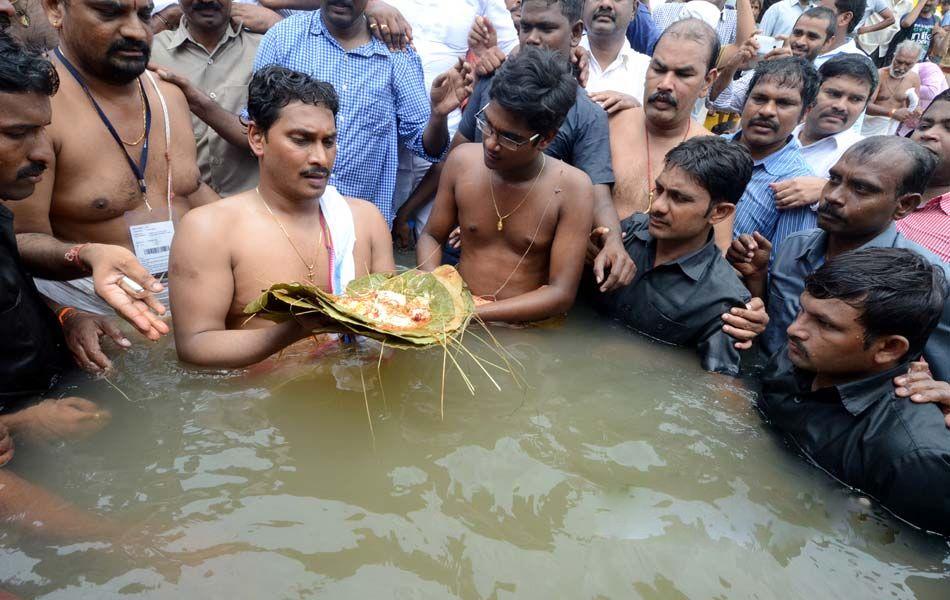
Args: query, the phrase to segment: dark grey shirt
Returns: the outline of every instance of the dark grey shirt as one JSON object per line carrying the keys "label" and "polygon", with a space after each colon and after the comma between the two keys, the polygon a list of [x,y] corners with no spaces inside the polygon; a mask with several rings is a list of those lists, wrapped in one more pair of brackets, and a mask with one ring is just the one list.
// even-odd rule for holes
{"label": "dark grey shirt", "polygon": [[891,370],[853,382],[811,392],[814,375],[794,368],[784,348],[771,359],[766,370],[758,405],[771,423],[788,435],[809,459],[846,484],[858,488],[877,499],[896,514],[916,525],[945,534],[950,533],[950,433],[946,428],[941,410],[935,404],[918,404],[896,396],[892,378],[907,372],[908,363],[903,363]]}
{"label": "dark grey shirt", "polygon": [[[612,168],[607,114],[603,109],[589,98],[585,90],[578,86],[576,101],[566,117],[555,138],[545,151],[546,154],[563,161],[585,172],[590,178],[593,184],[613,184],[615,180]],[[482,138],[481,133],[476,124],[475,115],[490,102],[489,94],[492,77],[480,79],[475,87],[460,121],[458,132],[467,139],[474,142],[481,142]]]}
{"label": "dark grey shirt", "polygon": [[[813,229],[793,234],[787,238],[773,261],[769,271],[768,310],[770,322],[760,340],[767,355],[773,355],[786,344],[786,330],[798,314],[800,306],[799,298],[804,289],[804,278],[824,264],[828,234],[821,229]],[[941,320],[925,347],[923,355],[927,360],[936,379],[950,382],[950,300],[945,305]],[[905,237],[891,224],[886,230],[862,247],[904,248],[917,252],[942,269],[950,279],[950,266],[930,251]]]}
{"label": "dark grey shirt", "polygon": [[733,307],[745,306],[751,296],[735,272],[715,245],[712,234],[702,248],[675,261],[655,267],[656,243],[648,231],[649,216],[637,212],[622,222],[626,249],[638,268],[635,277],[628,286],[607,294],[596,294],[596,303],[600,309],[642,334],[662,342],[697,348],[704,369],[734,376],[739,375],[740,353],[734,346],[735,340],[723,332],[721,315]]}

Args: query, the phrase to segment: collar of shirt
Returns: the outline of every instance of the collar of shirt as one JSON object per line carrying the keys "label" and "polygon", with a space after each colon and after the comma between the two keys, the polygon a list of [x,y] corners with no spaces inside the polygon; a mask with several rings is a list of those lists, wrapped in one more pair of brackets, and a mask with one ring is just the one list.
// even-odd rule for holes
{"label": "collar of shirt", "polygon": [[804,123],[797,126],[793,132],[793,138],[800,148],[805,149],[816,149],[822,145],[832,145],[836,148],[844,144],[854,141],[855,142],[864,137],[854,131],[852,127],[833,135],[826,137],[807,145],[802,144],[799,138],[800,133],[804,127]]}
{"label": "collar of shirt", "polygon": [[795,367],[787,357],[787,352],[783,351],[783,362],[787,361],[786,367],[794,378],[795,384],[800,395],[822,397],[829,396],[839,401],[850,414],[857,416],[878,402],[890,400],[894,394],[893,378],[906,373],[909,367],[908,361],[904,361],[889,370],[874,374],[859,380],[840,384],[831,387],[812,391],[811,386],[815,377],[814,373],[802,371]]}
{"label": "collar of shirt", "polygon": [[[179,26],[172,37],[169,46],[169,50],[175,49],[183,44],[187,41],[202,48],[204,47],[195,41],[187,27],[188,22],[186,17],[182,16]],[[210,54],[214,54],[215,51],[223,45],[227,43],[232,39],[241,35],[244,30],[243,22],[233,19],[229,23],[228,27],[224,35],[215,47],[211,50]]]}
{"label": "collar of shirt", "polygon": [[[828,233],[821,229],[814,229],[809,240],[800,249],[796,257],[800,261],[805,260],[808,264],[808,273],[812,272],[824,264],[827,245]],[[896,239],[899,234],[892,221],[885,230],[860,248],[889,248],[894,247]]]}
{"label": "collar of shirt", "polygon": [[936,210],[938,209],[948,216],[950,216],[950,191],[940,196],[934,197],[918,209],[919,210],[927,209],[928,210],[932,209]]}
{"label": "collar of shirt", "polygon": [[867,55],[858,48],[853,38],[850,38],[846,43],[839,47],[824,54],[819,55],[816,59],[816,62],[825,60],[844,53]]}
{"label": "collar of shirt", "polygon": [[624,37],[622,46],[615,60],[610,64],[603,68],[599,63],[591,50],[588,35],[584,34],[580,43],[580,46],[587,50],[590,57],[590,66],[597,69],[601,73],[605,73],[621,67],[628,68],[631,60],[640,54],[635,52],[628,40]]}
{"label": "collar of shirt", "polygon": [[[695,251],[682,256],[672,261],[665,263],[658,267],[677,266],[687,276],[695,281],[699,281],[707,269],[711,261],[715,259],[720,250],[715,246],[713,233],[711,231],[706,242],[702,247]],[[656,241],[649,232],[647,226],[633,231],[631,235],[640,240],[648,247],[651,263],[647,268],[643,269],[644,274],[655,269]]]}
{"label": "collar of shirt", "polygon": [[325,37],[345,53],[351,53],[366,56],[370,56],[374,54],[389,56],[391,51],[380,41],[371,35],[370,42],[354,49],[346,50],[342,46],[324,26],[322,19],[322,10],[314,10],[311,16],[311,24],[309,30],[312,35]]}
{"label": "collar of shirt", "polygon": [[[754,166],[761,166],[771,175],[778,177],[784,176],[786,172],[782,167],[786,164],[786,157],[790,154],[797,152],[800,153],[800,146],[795,140],[794,136],[790,134],[782,148],[763,158],[754,161]],[[737,143],[741,140],[742,129],[733,134],[731,139]]]}

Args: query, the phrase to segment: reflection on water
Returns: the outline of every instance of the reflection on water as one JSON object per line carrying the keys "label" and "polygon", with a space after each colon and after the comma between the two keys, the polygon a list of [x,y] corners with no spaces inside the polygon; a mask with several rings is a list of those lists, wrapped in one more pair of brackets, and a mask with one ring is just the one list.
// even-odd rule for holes
{"label": "reflection on water", "polygon": [[[246,375],[186,371],[176,364],[170,345],[136,348],[121,359],[114,383],[132,399],[131,404],[103,381],[75,382],[67,392],[96,399],[113,410],[113,424],[91,441],[17,453],[14,470],[79,505],[127,525],[131,535],[126,546],[71,542],[54,544],[6,530],[0,537],[0,587],[26,598],[300,598],[319,593],[326,598],[947,598],[950,564],[947,542],[906,527],[798,459],[762,424],[748,393],[735,383],[701,371],[690,353],[653,344],[580,312],[556,329],[496,330],[499,339],[523,364],[528,391],[506,380],[500,394],[469,361],[467,371],[479,389],[472,398],[456,374],[447,378],[444,422],[439,415],[442,354],[398,351],[382,362],[383,386],[377,381],[375,356],[338,355],[302,368],[283,363],[275,370]],[[374,433],[369,432],[360,371],[367,385]],[[157,540],[148,546],[139,540],[143,525]]]}

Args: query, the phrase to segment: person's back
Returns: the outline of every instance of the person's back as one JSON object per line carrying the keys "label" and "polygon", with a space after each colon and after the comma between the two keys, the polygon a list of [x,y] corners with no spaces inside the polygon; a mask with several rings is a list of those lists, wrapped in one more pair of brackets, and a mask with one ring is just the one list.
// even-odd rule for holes
{"label": "person's back", "polygon": [[769,420],[788,435],[811,460],[836,478],[875,497],[897,515],[917,525],[946,534],[950,531],[950,442],[941,411],[936,405],[915,403],[896,395],[893,378],[905,374],[939,321],[948,293],[945,272],[910,250],[888,248],[866,248],[841,254],[808,277],[798,317],[788,328],[788,344],[769,360],[758,405]]}

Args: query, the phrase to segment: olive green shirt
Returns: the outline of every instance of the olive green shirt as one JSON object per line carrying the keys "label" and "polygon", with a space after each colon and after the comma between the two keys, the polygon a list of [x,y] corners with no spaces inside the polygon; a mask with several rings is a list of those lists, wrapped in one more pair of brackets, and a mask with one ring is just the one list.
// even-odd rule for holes
{"label": "olive green shirt", "polygon": [[[224,109],[238,115],[247,104],[247,90],[252,74],[253,64],[262,36],[243,29],[241,23],[233,21],[222,39],[210,53],[193,39],[187,29],[187,20],[183,17],[177,30],[162,31],[154,37],[151,55],[152,62],[188,79]],[[193,125],[197,146],[197,160],[202,180],[222,196],[229,196],[255,187],[258,182],[258,161],[248,148],[239,148],[229,143],[201,120],[193,116]]]}

